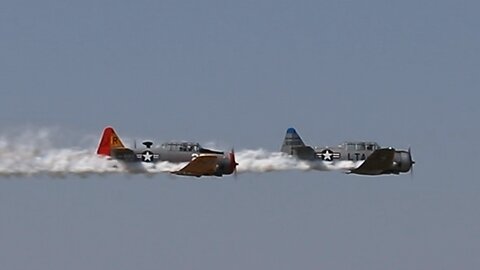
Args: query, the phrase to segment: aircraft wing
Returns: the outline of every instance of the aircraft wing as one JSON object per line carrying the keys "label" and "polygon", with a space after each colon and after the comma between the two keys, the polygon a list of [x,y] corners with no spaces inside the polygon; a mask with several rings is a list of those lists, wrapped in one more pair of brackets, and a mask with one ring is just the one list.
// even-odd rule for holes
{"label": "aircraft wing", "polygon": [[387,170],[391,168],[394,158],[395,153],[395,149],[391,148],[386,148],[382,149],[379,149],[375,151],[357,168],[351,171],[351,173],[361,174],[368,175],[375,175],[380,174]]}
{"label": "aircraft wing", "polygon": [[217,156],[213,155],[204,155],[198,157],[194,159],[181,169],[171,173],[179,175],[195,176],[199,177],[203,175],[212,175],[215,173],[217,165]]}

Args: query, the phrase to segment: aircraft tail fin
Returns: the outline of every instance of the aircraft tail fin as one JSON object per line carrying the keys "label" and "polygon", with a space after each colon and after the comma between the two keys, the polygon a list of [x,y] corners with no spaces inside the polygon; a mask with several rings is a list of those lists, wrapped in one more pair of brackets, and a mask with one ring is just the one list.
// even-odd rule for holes
{"label": "aircraft tail fin", "polygon": [[303,160],[314,160],[316,156],[315,151],[311,146],[307,146],[302,140],[294,128],[288,128],[281,148],[281,152],[291,155]]}
{"label": "aircraft tail fin", "polygon": [[103,132],[97,151],[97,154],[101,155],[110,156],[111,156],[111,151],[112,149],[125,148],[125,147],[116,133],[112,127],[106,127]]}
{"label": "aircraft tail fin", "polygon": [[304,147],[306,146],[294,128],[288,128],[281,148],[281,152],[286,153],[292,155],[294,154],[294,148],[299,148]]}

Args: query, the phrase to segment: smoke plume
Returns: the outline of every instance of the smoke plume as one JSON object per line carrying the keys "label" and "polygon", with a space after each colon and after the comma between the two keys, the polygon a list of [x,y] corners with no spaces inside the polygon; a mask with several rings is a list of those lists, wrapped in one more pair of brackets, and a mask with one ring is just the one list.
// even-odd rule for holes
{"label": "smoke plume", "polygon": [[[39,129],[37,130],[28,130],[0,135],[0,175],[5,177],[31,175],[47,175],[57,177],[64,177],[70,175],[84,176],[110,174],[132,174],[141,173],[153,175],[161,173],[166,173],[181,169],[187,163],[179,163],[160,162],[155,164],[135,163],[127,164],[96,155],[96,142],[91,141],[88,146],[77,146],[61,147],[57,146],[62,139],[50,129]],[[338,162],[334,164],[328,164],[321,162],[314,163],[298,160],[282,153],[272,152],[262,149],[253,150],[245,149],[236,152],[236,159],[239,164],[237,168],[239,173],[253,172],[261,173],[290,170],[347,170],[359,165],[352,162]]]}

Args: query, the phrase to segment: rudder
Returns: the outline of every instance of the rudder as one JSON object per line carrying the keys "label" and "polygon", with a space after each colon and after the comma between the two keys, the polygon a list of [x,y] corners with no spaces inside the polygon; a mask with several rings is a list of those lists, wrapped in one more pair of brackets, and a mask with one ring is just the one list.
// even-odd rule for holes
{"label": "rudder", "polygon": [[125,148],[123,144],[118,136],[112,127],[106,127],[103,132],[97,151],[97,154],[102,155],[109,156],[111,155],[111,151],[112,149]]}
{"label": "rudder", "polygon": [[286,153],[292,155],[294,154],[293,151],[294,148],[305,147],[304,143],[294,128],[288,128],[281,148],[281,152]]}

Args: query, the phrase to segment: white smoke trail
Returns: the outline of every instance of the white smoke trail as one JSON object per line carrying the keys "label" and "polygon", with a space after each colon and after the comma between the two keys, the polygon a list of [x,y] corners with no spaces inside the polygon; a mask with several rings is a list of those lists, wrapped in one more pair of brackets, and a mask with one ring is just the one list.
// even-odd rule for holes
{"label": "white smoke trail", "polygon": [[17,136],[0,136],[0,176],[12,176],[35,175],[43,174],[55,177],[63,177],[69,175],[77,175],[81,176],[122,173],[140,173],[153,174],[177,170],[186,164],[174,164],[166,162],[162,162],[155,164],[127,164],[96,155],[94,147],[82,149],[77,147],[65,148],[57,148],[53,147],[50,139],[50,132],[47,130],[42,130],[38,132],[26,132]]}
{"label": "white smoke trail", "polygon": [[[91,175],[144,173],[150,175],[175,171],[181,169],[187,163],[178,163],[160,162],[155,164],[145,163],[134,163],[128,164],[97,156],[95,152],[95,145],[88,147],[55,147],[53,142],[57,141],[51,129],[40,129],[23,131],[18,134],[12,134],[0,135],[0,176],[47,175],[55,177],[63,177],[69,175],[76,175],[84,177]],[[332,163],[300,161],[290,156],[277,152],[270,152],[262,149],[252,150],[239,150],[236,154],[236,159],[239,164],[237,168],[239,173],[253,172],[260,173],[290,170],[338,170],[343,171],[351,169],[360,164],[348,161]]]}
{"label": "white smoke trail", "polygon": [[310,168],[309,164],[282,153],[276,152],[269,152],[262,149],[256,150],[241,150],[236,153],[236,159],[239,164],[237,169],[239,173],[246,172],[260,172],[258,173],[275,171],[296,170],[309,170]]}
{"label": "white smoke trail", "polygon": [[318,160],[319,161],[302,161],[281,152],[269,152],[262,149],[256,150],[243,150],[236,153],[236,158],[239,164],[237,169],[239,173],[246,172],[257,172],[259,173],[275,171],[296,170],[307,171],[311,170],[330,171],[348,171],[358,167],[363,161],[358,162],[350,161],[346,161],[326,162]]}
{"label": "white smoke trail", "polygon": [[115,170],[107,161],[92,154],[90,150],[74,148],[53,148],[51,138],[51,130],[45,129],[41,129],[36,131],[24,131],[19,134],[0,135],[0,175],[5,176],[45,174],[56,176],[62,176],[66,174],[74,174],[83,175],[91,173],[100,174],[114,172]]}
{"label": "white smoke trail", "polygon": [[359,167],[364,161],[355,161],[343,160],[341,161],[328,162],[322,161],[313,161],[308,163],[308,164],[312,170],[331,171],[338,171],[347,172]]}

